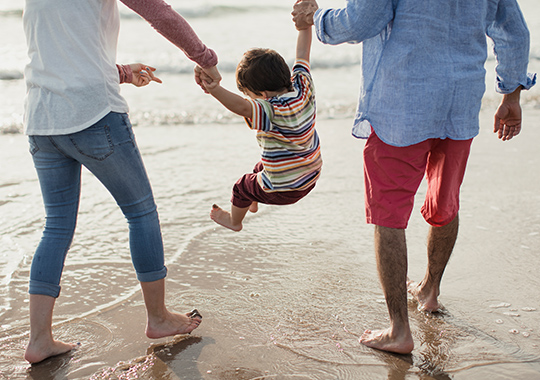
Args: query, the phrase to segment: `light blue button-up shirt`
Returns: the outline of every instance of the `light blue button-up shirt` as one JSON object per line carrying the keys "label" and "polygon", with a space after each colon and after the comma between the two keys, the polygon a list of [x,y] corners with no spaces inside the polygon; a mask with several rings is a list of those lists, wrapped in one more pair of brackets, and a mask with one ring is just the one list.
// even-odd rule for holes
{"label": "light blue button-up shirt", "polygon": [[520,85],[527,90],[535,84],[536,76],[527,73],[529,53],[529,32],[516,0],[348,0],[345,9],[319,9],[315,14],[314,21],[318,39],[325,44],[362,43],[360,98],[352,134],[360,138],[368,138],[372,128],[381,140],[393,146],[407,146],[432,138],[464,140],[475,137],[479,130],[479,113],[485,88],[485,63],[487,56],[487,34],[493,41],[497,64],[497,91],[503,94],[511,93]]}

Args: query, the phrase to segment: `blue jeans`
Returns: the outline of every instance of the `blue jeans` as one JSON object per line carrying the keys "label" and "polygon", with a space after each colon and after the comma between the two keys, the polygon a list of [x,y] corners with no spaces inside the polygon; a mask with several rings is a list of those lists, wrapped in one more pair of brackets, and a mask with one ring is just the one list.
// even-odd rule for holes
{"label": "blue jeans", "polygon": [[148,177],[137,146],[129,119],[126,114],[110,113],[97,123],[82,131],[67,135],[37,136],[29,136],[30,149],[38,176],[45,207],[46,221],[42,238],[33,257],[30,275],[29,293],[58,297],[60,290],[60,281],[65,259],[75,232],[80,195],[81,179],[81,168],[83,164],[104,185],[114,198],[128,221],[130,250],[133,264],[139,281],[144,282],[156,281],[165,277],[167,272],[164,262],[164,254],[159,219]]}

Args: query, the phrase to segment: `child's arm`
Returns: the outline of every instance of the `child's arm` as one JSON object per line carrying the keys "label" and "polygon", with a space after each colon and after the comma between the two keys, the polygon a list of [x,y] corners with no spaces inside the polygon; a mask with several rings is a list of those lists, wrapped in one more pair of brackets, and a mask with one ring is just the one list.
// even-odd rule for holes
{"label": "child's arm", "polygon": [[309,28],[305,29],[298,30],[298,34],[296,52],[296,60],[301,59],[306,60],[308,63],[310,59],[310,53],[312,41],[312,30],[311,25]]}
{"label": "child's arm", "polygon": [[213,80],[201,67],[197,66],[195,69],[195,80],[205,92],[210,94],[226,107],[227,109],[236,114],[248,118],[252,119],[252,106],[250,102],[244,98],[227,90],[220,85],[218,81]]}
{"label": "child's arm", "polygon": [[252,112],[252,106],[250,102],[244,98],[236,94],[229,91],[218,84],[219,85],[214,86],[211,88],[207,87],[206,90],[225,107],[232,112],[240,116],[251,119],[253,115]]}

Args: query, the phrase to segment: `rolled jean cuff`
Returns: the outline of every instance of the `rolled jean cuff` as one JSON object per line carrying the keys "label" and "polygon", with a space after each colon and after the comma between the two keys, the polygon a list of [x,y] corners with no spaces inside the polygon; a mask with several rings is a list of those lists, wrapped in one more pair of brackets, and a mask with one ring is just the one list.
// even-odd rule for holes
{"label": "rolled jean cuff", "polygon": [[167,267],[162,267],[164,268],[158,271],[157,271],[141,273],[137,273],[137,278],[139,282],[151,282],[155,281],[160,280],[166,277],[167,273]]}
{"label": "rolled jean cuff", "polygon": [[50,296],[54,298],[58,298],[61,288],[59,285],[43,282],[35,280],[30,280],[29,285],[29,294],[45,295]]}

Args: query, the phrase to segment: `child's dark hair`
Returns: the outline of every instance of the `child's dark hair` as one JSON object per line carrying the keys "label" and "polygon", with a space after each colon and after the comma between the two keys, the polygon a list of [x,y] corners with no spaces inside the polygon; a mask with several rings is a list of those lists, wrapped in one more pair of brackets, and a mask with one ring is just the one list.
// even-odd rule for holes
{"label": "child's dark hair", "polygon": [[262,95],[262,91],[279,91],[285,89],[289,91],[293,90],[290,70],[287,64],[281,55],[272,49],[256,48],[246,52],[237,67],[236,72],[236,80],[238,89],[244,93],[246,89],[257,95]]}

